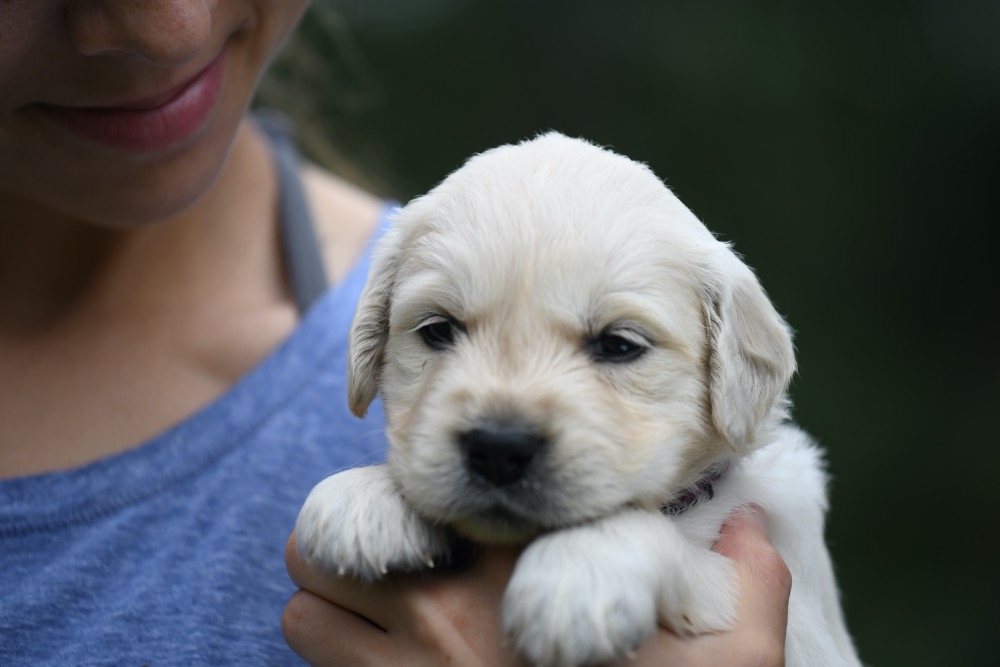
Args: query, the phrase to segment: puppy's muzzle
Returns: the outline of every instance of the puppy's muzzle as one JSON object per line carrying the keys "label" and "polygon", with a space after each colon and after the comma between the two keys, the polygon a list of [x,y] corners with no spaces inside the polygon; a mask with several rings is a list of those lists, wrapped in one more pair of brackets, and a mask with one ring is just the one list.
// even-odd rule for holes
{"label": "puppy's muzzle", "polygon": [[548,438],[536,428],[517,422],[504,421],[482,424],[460,433],[457,437],[458,443],[465,457],[466,466],[479,479],[497,487],[506,486],[522,480],[547,446]]}

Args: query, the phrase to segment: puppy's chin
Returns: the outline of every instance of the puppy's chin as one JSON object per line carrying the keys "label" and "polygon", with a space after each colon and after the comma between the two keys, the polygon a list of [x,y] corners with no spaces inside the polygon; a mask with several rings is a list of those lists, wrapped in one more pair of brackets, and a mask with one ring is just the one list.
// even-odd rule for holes
{"label": "puppy's chin", "polygon": [[541,528],[534,522],[527,520],[501,508],[497,507],[457,519],[452,522],[452,526],[459,534],[475,543],[501,545],[514,545],[526,543],[541,532]]}

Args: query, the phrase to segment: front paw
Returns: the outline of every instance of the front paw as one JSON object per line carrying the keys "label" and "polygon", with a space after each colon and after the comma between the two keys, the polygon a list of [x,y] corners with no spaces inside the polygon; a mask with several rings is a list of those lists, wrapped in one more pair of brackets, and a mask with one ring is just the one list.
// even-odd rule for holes
{"label": "front paw", "polygon": [[534,665],[541,667],[566,667],[607,663],[627,656],[655,631],[657,617],[657,582],[649,575],[657,570],[646,554],[623,552],[619,545],[596,541],[584,531],[567,530],[543,536],[531,544],[521,556],[506,591],[503,603],[504,630],[516,648]]}
{"label": "front paw", "polygon": [[417,515],[396,489],[385,466],[370,466],[343,471],[322,481],[313,489],[301,509],[296,526],[296,540],[298,551],[307,561],[319,563],[342,574],[354,576],[364,580],[375,580],[391,571],[409,571],[433,566],[435,558],[446,557],[448,550],[448,538],[444,529],[431,524]]}

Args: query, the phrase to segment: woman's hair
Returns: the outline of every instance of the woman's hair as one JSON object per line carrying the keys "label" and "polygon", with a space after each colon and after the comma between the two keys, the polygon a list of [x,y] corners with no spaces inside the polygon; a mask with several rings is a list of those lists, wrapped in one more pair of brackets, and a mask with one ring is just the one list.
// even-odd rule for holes
{"label": "woman's hair", "polygon": [[372,137],[362,129],[364,117],[379,104],[381,97],[375,77],[363,56],[343,16],[330,0],[314,0],[299,25],[270,66],[258,88],[254,107],[279,110],[293,122],[299,149],[312,160],[346,179],[381,195],[390,195],[392,179],[382,149]]}

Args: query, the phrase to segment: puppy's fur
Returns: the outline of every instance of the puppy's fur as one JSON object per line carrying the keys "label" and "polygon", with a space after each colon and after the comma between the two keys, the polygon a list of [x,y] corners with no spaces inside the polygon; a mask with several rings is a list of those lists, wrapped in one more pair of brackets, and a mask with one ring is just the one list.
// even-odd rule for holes
{"label": "puppy's fur", "polygon": [[[342,472],[317,485],[301,512],[296,534],[303,556],[363,579],[427,566],[448,553],[454,533],[481,543],[527,543],[505,594],[502,621],[515,646],[538,666],[598,664],[623,657],[650,635],[659,622],[682,634],[722,631],[734,621],[735,583],[731,563],[710,548],[727,516],[751,502],[765,509],[774,544],[793,574],[786,652],[787,665],[816,667],[860,664],[845,627],[823,534],[827,503],[821,453],[808,437],[787,422],[786,388],[795,369],[791,335],[751,271],[643,165],[585,142],[553,133],[477,155],[428,194],[402,208],[379,246],[351,333],[349,396],[352,411],[362,415],[378,392],[383,396],[391,444],[387,464]],[[711,474],[714,493],[673,516],[661,511]]]}

